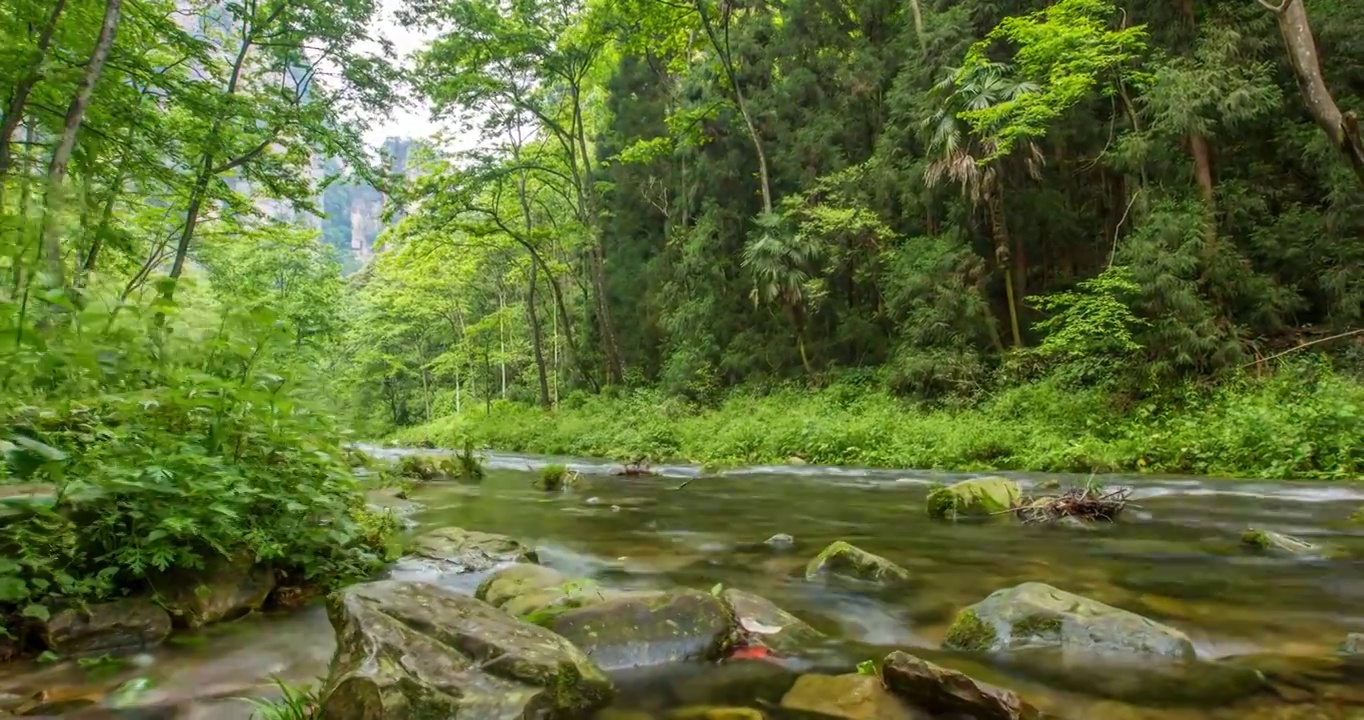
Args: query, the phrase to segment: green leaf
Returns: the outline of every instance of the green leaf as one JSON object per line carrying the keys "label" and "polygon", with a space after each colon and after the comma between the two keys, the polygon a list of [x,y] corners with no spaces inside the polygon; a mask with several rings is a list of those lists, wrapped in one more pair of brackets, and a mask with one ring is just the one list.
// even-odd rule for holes
{"label": "green leaf", "polygon": [[31,603],[24,608],[21,614],[24,617],[32,618],[41,621],[47,621],[50,617],[50,610],[44,605],[36,603]]}
{"label": "green leaf", "polygon": [[29,598],[29,592],[28,587],[24,580],[20,578],[11,576],[0,576],[0,603],[15,603]]}

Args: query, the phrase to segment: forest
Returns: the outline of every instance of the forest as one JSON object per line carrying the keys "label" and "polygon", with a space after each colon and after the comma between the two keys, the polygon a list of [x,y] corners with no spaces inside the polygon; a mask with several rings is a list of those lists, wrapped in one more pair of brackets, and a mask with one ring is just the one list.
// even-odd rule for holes
{"label": "forest", "polygon": [[[363,575],[383,561],[394,527],[365,506],[342,447],[356,439],[726,464],[780,460],[901,467],[1164,472],[1291,478],[1357,479],[1363,467],[1364,155],[1355,111],[1364,96],[1364,6],[1343,0],[961,2],[857,0],[419,0],[396,7],[397,21],[431,39],[406,60],[376,32],[383,9],[374,0],[259,0],[199,4],[161,0],[16,0],[0,14],[0,522],[0,606],[39,620],[50,597],[100,597],[153,582],[159,573],[246,551],[292,577],[325,584]],[[316,220],[339,205],[329,187],[381,195],[387,226],[366,263],[341,255],[346,233]],[[362,138],[402,102],[427,106],[452,134],[409,143],[400,163]]]}

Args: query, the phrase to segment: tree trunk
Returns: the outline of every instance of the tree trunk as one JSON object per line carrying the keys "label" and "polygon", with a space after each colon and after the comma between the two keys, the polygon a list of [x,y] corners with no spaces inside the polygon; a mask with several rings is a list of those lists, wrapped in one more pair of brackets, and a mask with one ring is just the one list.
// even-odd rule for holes
{"label": "tree trunk", "polygon": [[[1195,178],[1205,206],[1206,217],[1205,240],[1203,254],[1205,262],[1204,274],[1208,273],[1212,259],[1216,256],[1218,239],[1216,193],[1211,164],[1211,150],[1207,139],[1201,132],[1191,131],[1188,137],[1189,150],[1194,163]],[[1180,10],[1193,37],[1197,26],[1196,11],[1193,0],[1179,0]]]}
{"label": "tree trunk", "polygon": [[53,153],[48,172],[48,186],[44,203],[43,244],[44,264],[49,277],[47,281],[53,288],[63,285],[63,266],[60,238],[56,222],[68,166],[85,113],[97,82],[113,45],[121,13],[122,0],[107,0],[104,16],[96,44],[67,111],[59,144]]}
{"label": "tree trunk", "polygon": [[[1364,186],[1364,144],[1361,140],[1357,117],[1354,112],[1342,113],[1326,85],[1320,66],[1318,53],[1305,6],[1305,0],[1284,0],[1282,5],[1274,9],[1300,93],[1310,113],[1335,149],[1346,157],[1360,184]],[[1268,0],[1260,0],[1264,5]]]}
{"label": "tree trunk", "polygon": [[50,15],[39,36],[37,46],[37,54],[28,71],[17,84],[7,103],[3,117],[0,121],[0,209],[3,209],[4,180],[8,173],[12,160],[10,145],[11,138],[22,120],[27,100],[33,88],[40,81],[42,66],[47,56],[58,20],[66,5],[66,0],[57,0]]}
{"label": "tree trunk", "polygon": [[1019,319],[1017,299],[1009,259],[1009,241],[1002,203],[997,192],[990,197],[988,202],[997,263],[1003,270],[1012,339],[1015,349],[1023,346]]}
{"label": "tree trunk", "polygon": [[534,357],[536,363],[540,405],[548,410],[551,406],[546,360],[543,348],[543,334],[535,302],[539,270],[539,266],[535,256],[531,256],[530,277],[527,292],[527,311],[532,337],[532,342]]}
{"label": "tree trunk", "polygon": [[910,6],[917,38],[919,42],[921,55],[927,52],[925,31],[920,0],[910,0]]}

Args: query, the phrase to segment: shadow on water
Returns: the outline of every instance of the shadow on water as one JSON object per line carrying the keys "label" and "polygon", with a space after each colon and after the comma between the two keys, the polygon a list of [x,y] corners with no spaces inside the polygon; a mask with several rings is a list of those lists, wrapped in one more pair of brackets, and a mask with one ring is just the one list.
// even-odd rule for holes
{"label": "shadow on water", "polygon": [[[963,474],[762,465],[705,477],[693,466],[661,466],[654,477],[616,477],[619,465],[577,459],[493,454],[487,458],[488,475],[481,485],[430,484],[416,490],[418,530],[451,525],[512,535],[537,545],[545,565],[621,588],[736,587],[764,595],[834,638],[784,666],[747,662],[636,671],[618,676],[621,709],[658,713],[686,705],[749,705],[770,711],[798,672],[842,673],[897,646],[1025,693],[1046,709],[1068,718],[1266,718],[1364,718],[1363,674],[1334,668],[1296,696],[1279,689],[1272,704],[1245,707],[1203,702],[1248,677],[1211,664],[1164,683],[1123,683],[1124,670],[1078,667],[1045,656],[1011,664],[936,651],[955,611],[1002,587],[1036,579],[1184,629],[1193,639],[1203,662],[1234,656],[1328,658],[1347,632],[1364,630],[1364,563],[1255,558],[1238,547],[1239,534],[1249,525],[1326,540],[1364,558],[1364,535],[1343,521],[1364,499],[1364,490],[1348,486],[1122,477],[1099,478],[1106,484],[1131,484],[1136,498],[1121,522],[1089,531],[998,522],[931,523],[922,512],[929,485],[967,477]],[[135,705],[182,706],[177,717],[246,718],[251,708],[237,701],[185,703],[193,698],[262,693],[272,674],[301,683],[323,674],[334,642],[324,615],[316,608],[298,615],[245,619],[206,636],[197,647],[167,646],[99,683],[101,689],[137,677],[151,681]],[[909,568],[913,585],[897,591],[804,581],[803,564],[826,544],[842,538]],[[67,663],[49,667],[0,669],[0,693],[28,691],[37,685],[91,687],[80,670]],[[530,487],[537,470],[560,463],[584,475],[585,488],[546,494]],[[400,564],[390,571],[394,577],[433,580],[470,593],[483,576],[432,577]],[[762,542],[778,532],[795,536],[795,547],[778,551]],[[380,459],[410,451],[372,447],[364,449]],[[1190,675],[1222,682],[1212,689],[1189,685]],[[1026,486],[1049,478],[1023,474],[1013,476]],[[1196,694],[1200,702],[1180,701],[1181,693]],[[1063,484],[1089,480],[1061,477]]]}

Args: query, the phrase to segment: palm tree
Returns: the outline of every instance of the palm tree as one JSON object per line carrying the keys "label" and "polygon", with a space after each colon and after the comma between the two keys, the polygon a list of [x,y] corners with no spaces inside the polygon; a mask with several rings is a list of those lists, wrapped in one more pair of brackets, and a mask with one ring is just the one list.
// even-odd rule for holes
{"label": "palm tree", "polygon": [[803,233],[783,232],[781,215],[765,213],[758,218],[758,232],[743,248],[741,265],[752,273],[754,284],[751,294],[755,306],[764,303],[779,304],[792,325],[803,367],[808,375],[812,371],[805,343],[806,319],[811,311],[825,295],[823,280],[812,275],[809,268],[820,259],[821,248]]}
{"label": "palm tree", "polygon": [[1038,89],[1033,83],[1011,79],[1005,63],[986,63],[966,71],[949,67],[944,78],[935,86],[932,94],[938,100],[936,110],[922,123],[929,161],[923,176],[928,187],[937,187],[947,182],[959,184],[964,196],[973,207],[985,206],[989,215],[997,265],[1005,268],[1004,278],[1014,347],[1022,347],[1017,296],[1022,294],[1026,264],[1021,240],[1016,239],[1012,254],[1002,198],[1007,170],[1019,159],[1029,173],[1035,175],[1042,158],[1040,149],[1030,141],[1009,155],[982,162],[981,158],[992,158],[997,147],[995,140],[974,135],[959,115],[972,110],[979,110]]}

